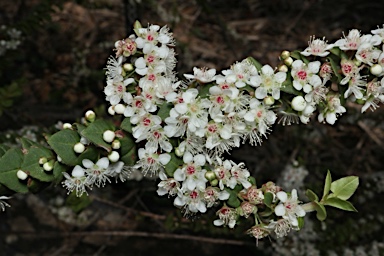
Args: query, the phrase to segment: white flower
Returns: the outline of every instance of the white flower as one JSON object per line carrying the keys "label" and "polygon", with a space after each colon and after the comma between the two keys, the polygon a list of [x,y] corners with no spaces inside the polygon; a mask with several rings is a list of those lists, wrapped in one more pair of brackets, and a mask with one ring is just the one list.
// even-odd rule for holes
{"label": "white flower", "polygon": [[132,133],[133,137],[137,139],[144,136],[145,137],[147,136],[149,131],[154,128],[158,127],[158,125],[160,125],[162,121],[160,117],[149,113],[143,116],[132,116],[130,120],[131,124],[137,125],[132,128]]}
{"label": "white flower", "polygon": [[78,165],[76,165],[72,171],[72,176],[65,172],[63,174],[65,179],[62,183],[64,187],[68,188],[68,194],[76,190],[76,196],[79,197],[84,193],[88,194],[86,190],[86,186],[90,188],[90,185],[87,183],[87,179],[85,175],[85,169]]}
{"label": "white flower", "polygon": [[213,224],[216,226],[227,226],[230,228],[234,228],[234,227],[236,224],[237,214],[235,209],[231,208],[228,207],[224,205],[220,210],[218,210],[216,214],[220,217],[218,218],[220,219],[214,220]]}
{"label": "white flower", "polygon": [[189,74],[184,74],[184,77],[191,80],[196,80],[200,82],[201,83],[208,83],[213,81],[217,78],[215,77],[216,73],[216,69],[199,68],[195,67],[193,69],[194,74],[193,75]]}
{"label": "white flower", "polygon": [[219,188],[215,187],[207,187],[204,192],[204,200],[207,206],[207,207],[211,207],[216,204],[217,201],[220,200],[226,200],[229,198],[230,194],[225,190],[220,191]]}
{"label": "white flower", "polygon": [[128,85],[134,82],[134,78],[130,78],[123,80],[123,78],[121,77],[116,77],[113,79],[108,79],[107,81],[107,85],[104,89],[104,92],[106,96],[106,100],[110,102],[112,106],[113,105],[117,105],[122,100],[124,100],[124,102],[128,102],[132,97],[132,95],[128,92],[126,90],[127,85]]}
{"label": "white flower", "polygon": [[[235,185],[237,184],[241,184],[246,189],[252,186],[252,184],[248,181],[248,177],[250,177],[250,174],[248,170],[244,168],[245,166],[245,164],[244,163],[236,164],[233,162],[232,161],[231,176],[232,174],[231,180],[234,180]],[[234,189],[235,186],[231,185],[233,186],[230,188]]]}
{"label": "white flower", "polygon": [[141,171],[145,176],[149,171],[151,174],[151,176],[156,174],[158,170],[159,170],[163,169],[166,164],[170,161],[171,157],[168,153],[159,154],[150,150],[146,148],[140,148],[138,151],[138,155],[140,160],[132,167],[135,169],[141,169]]}
{"label": "white flower", "polygon": [[5,207],[11,207],[8,203],[3,200],[7,200],[11,198],[11,197],[4,196],[0,196],[0,209],[3,211],[5,211]]}
{"label": "white flower", "polygon": [[251,123],[253,128],[254,124],[257,128],[257,129],[260,134],[265,135],[270,126],[274,124],[276,119],[276,115],[273,111],[268,109],[263,103],[258,100],[254,98],[250,101],[249,105],[250,109],[249,111],[245,113],[244,118],[250,125]]}
{"label": "white flower", "polygon": [[217,157],[217,159],[218,165],[215,167],[214,172],[216,176],[219,181],[219,188],[222,190],[224,190],[224,185],[229,186],[227,187],[233,186],[234,181],[232,180],[231,179],[231,175],[230,171],[232,167],[231,162],[228,160],[222,161],[221,159]]}
{"label": "white flower", "polygon": [[300,53],[305,56],[311,56],[309,55],[324,57],[328,55],[329,54],[328,50],[332,49],[334,45],[333,44],[329,45],[328,45],[326,40],[325,42],[325,38],[321,39],[315,39],[315,36],[311,37],[308,43],[309,46],[303,51]]}
{"label": "white flower", "polygon": [[85,170],[87,178],[86,183],[90,185],[91,187],[94,183],[97,187],[104,186],[105,186],[106,181],[110,182],[109,178],[108,177],[109,173],[108,168],[110,163],[108,158],[106,157],[102,157],[95,163],[88,159],[83,159],[82,163],[83,165],[86,169]]}
{"label": "white flower", "polygon": [[295,60],[292,64],[292,68],[291,73],[293,79],[293,87],[297,90],[299,91],[303,89],[305,91],[309,91],[308,87],[310,87],[311,77],[315,75],[319,72],[320,68],[320,62],[318,61],[311,62],[306,65],[303,61],[299,60]]}
{"label": "white flower", "polygon": [[323,123],[325,118],[326,122],[333,125],[337,119],[337,115],[341,114],[345,112],[346,112],[346,108],[341,105],[339,95],[337,94],[330,94],[330,92],[327,96],[326,103],[326,107],[322,110],[321,111],[318,116],[318,121]]}
{"label": "white flower", "polygon": [[381,51],[375,48],[369,43],[363,43],[358,49],[355,56],[356,56],[356,59],[371,66],[373,65],[373,63],[377,61],[381,53]]}
{"label": "white flower", "polygon": [[248,59],[244,59],[243,61],[233,64],[229,70],[223,70],[224,77],[220,76],[216,76],[216,82],[219,84],[225,81],[228,83],[233,84],[238,88],[240,88],[245,87],[248,82],[249,84],[249,82],[253,76],[258,76],[258,72],[255,66],[251,64],[249,60]]}
{"label": "white flower", "polygon": [[183,192],[180,190],[177,196],[174,201],[174,205],[178,207],[183,207],[183,205],[187,213],[191,212],[192,213],[196,213],[198,212],[205,213],[207,209],[206,205],[204,201],[204,192],[197,189],[193,189],[195,190],[187,191]]}
{"label": "white flower", "polygon": [[159,176],[159,177],[161,180],[161,182],[159,182],[158,187],[157,194],[160,196],[164,196],[162,195],[168,194],[169,196],[173,196],[177,194],[179,190],[180,186],[180,183],[176,180],[173,178],[168,178],[166,174],[162,171],[160,171]]}
{"label": "white flower", "polygon": [[283,191],[277,192],[276,196],[280,201],[280,203],[276,206],[275,210],[275,214],[278,216],[282,216],[283,218],[288,220],[292,224],[291,225],[296,227],[298,226],[298,222],[297,217],[301,217],[305,216],[306,212],[304,210],[299,204],[297,193],[296,189],[293,189],[290,196],[288,196],[286,192]]}
{"label": "white flower", "polygon": [[352,93],[356,99],[361,99],[363,96],[363,89],[360,87],[365,87],[366,85],[366,81],[362,80],[362,78],[359,73],[356,76],[352,77],[351,78],[348,83],[348,88],[345,92],[343,97],[348,98]]}
{"label": "white flower", "polygon": [[377,81],[372,81],[367,84],[366,94],[363,99],[367,100],[366,101],[361,110],[362,113],[366,111],[369,107],[372,111],[379,107],[378,103],[383,103],[384,101],[384,78],[382,78],[381,82]]}
{"label": "white flower", "polygon": [[121,56],[116,60],[115,58],[111,56],[108,60],[106,69],[107,69],[106,73],[107,77],[107,80],[113,80],[117,78],[121,80],[123,68],[122,67],[122,63],[124,58]]}
{"label": "white flower", "polygon": [[261,75],[260,73],[261,80],[259,85],[257,86],[256,84],[257,90],[256,88],[255,94],[256,98],[260,99],[264,99],[268,94],[273,96],[272,97],[277,100],[280,99],[280,89],[287,76],[285,72],[277,72],[275,75],[274,71],[271,66],[267,65],[264,65],[261,70]]}
{"label": "white flower", "polygon": [[356,29],[351,29],[346,37],[344,34],[344,38],[337,40],[334,45],[339,47],[340,49],[344,51],[351,50],[357,50],[360,46],[361,45],[365,43],[370,43],[374,45],[377,45],[381,43],[381,39],[380,36],[364,35],[361,36],[359,31]]}
{"label": "white flower", "polygon": [[204,190],[206,186],[206,182],[208,181],[205,177],[206,170],[201,167],[205,165],[205,157],[202,153],[194,156],[190,153],[186,152],[183,157],[184,165],[181,167],[176,169],[174,176],[175,180],[183,182],[182,189],[183,191],[188,190],[193,190],[196,188],[200,190]]}

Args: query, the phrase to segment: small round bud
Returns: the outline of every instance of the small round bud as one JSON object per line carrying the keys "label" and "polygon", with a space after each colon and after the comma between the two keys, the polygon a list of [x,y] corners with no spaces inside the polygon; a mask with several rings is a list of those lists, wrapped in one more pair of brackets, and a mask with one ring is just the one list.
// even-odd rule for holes
{"label": "small round bud", "polygon": [[205,174],[205,178],[209,181],[211,181],[217,178],[216,177],[216,176],[214,172],[212,171],[207,171]]}
{"label": "small round bud", "polygon": [[106,130],[103,134],[103,140],[108,143],[110,143],[115,139],[115,135],[114,131],[108,130]]}
{"label": "small round bud", "polygon": [[114,109],[115,113],[119,114],[123,114],[125,110],[126,107],[122,104],[118,104],[114,106]]}
{"label": "small round bud", "polygon": [[376,76],[380,75],[383,71],[383,67],[382,66],[378,64],[375,64],[371,66],[370,69],[371,74],[375,75]]}
{"label": "small round bud", "polygon": [[73,148],[76,153],[80,154],[84,152],[85,150],[85,148],[84,144],[83,144],[80,142],[79,142],[75,144]]}
{"label": "small round bud", "polygon": [[290,52],[286,50],[285,50],[281,53],[280,57],[283,61],[284,60],[290,57]]}
{"label": "small round bud", "polygon": [[19,170],[18,169],[17,174],[18,179],[22,180],[26,180],[28,176],[28,174],[21,170]]}
{"label": "small round bud", "polygon": [[111,147],[114,149],[119,149],[121,146],[121,142],[118,140],[116,139],[112,142]]}
{"label": "small round bud", "polygon": [[69,123],[64,123],[63,125],[63,129],[72,129],[72,125]]}
{"label": "small round bud", "polygon": [[292,57],[289,57],[284,60],[284,64],[288,66],[289,67],[292,65],[293,61]]}
{"label": "small round bud", "polygon": [[62,158],[58,155],[57,156],[57,160],[58,162],[62,162]]}
{"label": "small round bud", "polygon": [[42,157],[40,158],[39,159],[39,164],[42,165],[46,163],[48,161],[46,157]]}
{"label": "small round bud", "polygon": [[108,109],[108,113],[111,115],[115,115],[115,113],[114,106],[110,106]]}
{"label": "small round bud", "polygon": [[175,151],[176,156],[181,157],[184,155],[184,151],[183,153],[178,146],[177,148],[176,146]]}
{"label": "small round bud", "polygon": [[293,98],[291,102],[291,105],[294,110],[299,111],[299,112],[304,110],[306,106],[306,102],[304,98],[301,96],[297,96]]}
{"label": "small round bud", "polygon": [[353,61],[356,66],[358,67],[362,64],[361,61],[360,61],[356,59],[353,60]]}
{"label": "small round bud", "polygon": [[95,120],[96,116],[95,112],[91,110],[88,110],[85,114],[86,121],[87,119],[89,122],[93,122]]}
{"label": "small round bud", "polygon": [[263,100],[264,104],[268,106],[270,106],[274,104],[275,103],[275,99],[271,96],[267,96],[269,97],[265,97]]}
{"label": "small round bud", "polygon": [[217,179],[212,180],[210,182],[211,186],[217,186],[219,182]]}
{"label": "small round bud", "polygon": [[132,72],[134,68],[133,65],[130,63],[125,63],[123,66],[123,68],[124,70],[130,72],[131,70]]}
{"label": "small round bud", "polygon": [[46,171],[52,171],[53,169],[54,162],[52,161],[50,161],[43,164],[43,169]]}
{"label": "small round bud", "polygon": [[288,73],[288,69],[287,65],[283,64],[278,67],[278,71],[286,73],[287,71]]}
{"label": "small round bud", "polygon": [[112,162],[117,162],[120,158],[120,156],[118,152],[116,151],[111,151],[109,155],[108,154],[108,159]]}

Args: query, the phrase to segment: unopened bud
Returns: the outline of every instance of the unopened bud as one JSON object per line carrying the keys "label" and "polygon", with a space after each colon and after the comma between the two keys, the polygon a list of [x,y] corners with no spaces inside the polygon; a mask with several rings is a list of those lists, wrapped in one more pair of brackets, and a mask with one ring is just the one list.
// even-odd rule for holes
{"label": "unopened bud", "polygon": [[176,156],[181,157],[184,155],[184,151],[183,153],[178,146],[177,148],[176,146],[175,151]]}
{"label": "unopened bud", "polygon": [[57,160],[58,162],[62,162],[62,158],[58,155],[57,156]]}
{"label": "unopened bud", "polygon": [[103,140],[108,143],[110,143],[115,139],[115,135],[114,131],[108,130],[106,130],[103,134]]}
{"label": "unopened bud", "polygon": [[265,105],[270,106],[274,104],[275,103],[275,99],[271,96],[268,96],[264,98],[263,101]]}
{"label": "unopened bud", "polygon": [[116,139],[112,142],[111,147],[114,149],[119,149],[121,146],[121,142],[118,140]]}
{"label": "unopened bud", "polygon": [[43,157],[39,158],[39,164],[42,165],[46,163],[47,162],[47,158],[46,157]]}
{"label": "unopened bud", "polygon": [[45,171],[52,171],[53,169],[54,163],[53,161],[49,161],[49,162],[44,163],[43,168]]}
{"label": "unopened bud", "polygon": [[109,155],[108,154],[108,159],[112,162],[117,162],[120,158],[120,156],[118,152],[116,151],[111,151]]}
{"label": "unopened bud", "polygon": [[286,50],[285,50],[281,53],[280,57],[283,61],[284,60],[290,57],[290,52]]}
{"label": "unopened bud", "polygon": [[215,180],[210,181],[211,186],[217,186],[219,182],[217,179],[213,179]]}
{"label": "unopened bud", "polygon": [[129,72],[132,71],[133,71],[134,67],[131,63],[125,63],[123,66],[123,68],[124,70]]}
{"label": "unopened bud", "polygon": [[96,116],[95,112],[91,110],[88,110],[85,114],[86,121],[87,119],[89,122],[93,122],[95,120]]}
{"label": "unopened bud", "polygon": [[83,144],[80,142],[79,142],[75,144],[73,148],[74,151],[79,154],[83,153],[85,151],[85,147],[84,144]]}
{"label": "unopened bud", "polygon": [[284,64],[288,66],[289,67],[292,65],[293,61],[292,57],[289,57],[284,60]]}
{"label": "unopened bud", "polygon": [[214,172],[212,171],[207,171],[205,174],[205,178],[209,181],[211,181],[217,178],[216,177],[216,176]]}
{"label": "unopened bud", "polygon": [[114,106],[110,106],[108,109],[108,113],[111,115],[115,115],[115,113]]}
{"label": "unopened bud", "polygon": [[378,64],[375,64],[371,66],[370,69],[371,74],[375,75],[376,76],[380,75],[383,71],[383,67],[382,66]]}
{"label": "unopened bud", "polygon": [[283,64],[278,67],[278,71],[282,72],[286,72],[284,73],[288,72],[288,69],[287,65]]}
{"label": "unopened bud", "polygon": [[119,114],[123,114],[125,110],[126,107],[122,104],[118,104],[114,106],[114,109],[115,113]]}
{"label": "unopened bud", "polygon": [[301,96],[297,96],[293,98],[291,102],[291,105],[294,110],[299,111],[299,112],[304,110],[307,104],[306,103],[305,99]]}
{"label": "unopened bud", "polygon": [[72,125],[69,123],[64,123],[63,125],[63,129],[72,129]]}
{"label": "unopened bud", "polygon": [[19,170],[18,169],[17,174],[18,179],[22,180],[26,180],[28,176],[28,174],[21,170]]}

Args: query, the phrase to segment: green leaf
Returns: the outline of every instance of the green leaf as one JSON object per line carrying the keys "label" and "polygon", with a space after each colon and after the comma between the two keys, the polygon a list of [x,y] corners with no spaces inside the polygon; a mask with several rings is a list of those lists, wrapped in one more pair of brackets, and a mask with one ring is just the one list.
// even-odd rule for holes
{"label": "green leaf", "polygon": [[76,195],[76,191],[74,191],[67,197],[66,201],[66,205],[71,208],[74,212],[79,213],[93,202],[91,200],[86,193],[83,193],[82,196],[78,197]]}
{"label": "green leaf", "polygon": [[169,114],[171,109],[173,108],[173,104],[165,102],[160,106],[158,113],[157,112],[158,117],[159,115],[163,121],[168,117],[171,115]]}
{"label": "green leaf", "polygon": [[285,92],[289,94],[296,95],[300,95],[300,92],[298,91],[293,87],[292,78],[290,74],[291,73],[287,73],[287,77],[285,81],[283,83],[281,89],[281,91]]}
{"label": "green leaf", "polygon": [[28,189],[26,183],[20,181],[17,176],[17,172],[20,168],[23,161],[23,154],[20,148],[14,148],[7,151],[0,159],[0,183],[6,187],[18,193],[27,193]]}
{"label": "green leaf", "polygon": [[183,160],[175,155],[175,154],[171,152],[172,153],[168,153],[171,155],[171,159],[167,165],[165,165],[165,171],[168,177],[173,177],[174,173],[178,167],[182,165],[183,164]]}
{"label": "green leaf", "polygon": [[232,207],[235,208],[239,207],[241,203],[238,197],[237,198],[237,193],[234,191],[229,189],[225,189],[230,193],[230,195],[227,201],[227,204]]}
{"label": "green leaf", "polygon": [[[342,77],[339,73],[340,68],[337,63],[335,59],[336,58],[329,57],[328,56],[327,61],[330,62],[333,73],[336,76],[337,80],[338,85],[342,79]],[[337,61],[339,61],[338,59]]]}
{"label": "green leaf", "polygon": [[54,178],[53,180],[54,184],[58,184],[62,181],[63,177],[63,172],[66,172],[66,166],[57,161],[56,161],[53,168],[53,174]]}
{"label": "green leaf", "polygon": [[22,146],[23,149],[28,149],[32,146],[38,147],[42,147],[44,146],[38,143],[23,137],[21,138],[20,139]]}
{"label": "green leaf", "polygon": [[300,51],[296,50],[290,53],[290,57],[295,58],[293,59],[301,60],[302,56],[300,53]]}
{"label": "green leaf", "polygon": [[0,159],[9,149],[9,147],[5,145],[2,145],[1,143],[0,148]]}
{"label": "green leaf", "polygon": [[335,195],[333,196],[343,200],[347,200],[353,195],[357,188],[359,184],[359,178],[356,176],[349,176],[337,180],[331,183],[331,185],[330,189],[333,193]]}
{"label": "green leaf", "polygon": [[247,59],[251,64],[255,66],[258,71],[261,72],[262,66],[262,64],[252,57],[247,57]]}
{"label": "green leaf", "polygon": [[304,217],[297,217],[298,223],[298,228],[301,229],[304,227]]}
{"label": "green leaf", "polygon": [[274,197],[273,193],[269,192],[266,192],[264,195],[264,203],[267,207],[271,208],[272,202]]}
{"label": "green leaf", "polygon": [[330,198],[325,201],[324,200],[324,205],[332,206],[333,207],[343,210],[348,211],[352,211],[357,212],[356,208],[348,201],[343,200],[339,198]]}
{"label": "green leaf", "polygon": [[120,126],[122,129],[130,133],[131,135],[132,133],[132,125],[130,121],[130,118],[128,117],[126,117],[122,122]]}
{"label": "green leaf", "polygon": [[75,166],[78,162],[77,160],[78,156],[74,151],[73,149],[74,145],[80,141],[80,135],[75,131],[68,129],[64,129],[50,136],[47,142],[50,145],[57,155],[61,157],[63,163],[70,166]]}
{"label": "green leaf", "polygon": [[30,176],[35,178],[41,181],[49,182],[53,180],[55,178],[52,174],[52,172],[48,172],[44,171],[43,167],[39,164],[39,160],[41,157],[45,157],[48,159],[52,159],[53,155],[51,151],[47,149],[33,146],[29,148],[28,153],[24,156],[24,160],[21,166],[21,170],[22,170],[27,173],[29,173]]}
{"label": "green leaf", "polygon": [[319,199],[317,195],[312,190],[308,189],[307,189],[305,193],[307,197],[308,197],[310,201],[318,201]]}
{"label": "green leaf", "polygon": [[248,179],[248,180],[251,184],[256,186],[256,180],[253,176],[249,176]]}
{"label": "green leaf", "polygon": [[328,169],[327,174],[325,180],[323,195],[322,199],[323,198],[324,200],[326,196],[328,196],[330,189],[332,181],[331,174],[329,170]]}
{"label": "green leaf", "polygon": [[137,151],[136,144],[131,134],[125,134],[125,136],[124,137],[119,139],[121,144],[121,156],[120,160],[124,162],[126,165],[131,166],[135,164],[137,160]]}
{"label": "green leaf", "polygon": [[82,130],[80,134],[86,138],[97,146],[102,148],[108,151],[109,153],[111,150],[111,146],[109,143],[105,142],[103,138],[103,134],[106,130],[110,130],[114,131],[116,129],[115,128],[112,123],[107,121],[107,120],[102,119],[98,119],[88,125],[88,127]]}
{"label": "green leaf", "polygon": [[215,84],[211,83],[209,84],[204,84],[200,86],[198,90],[199,90],[199,94],[198,95],[202,98],[206,98],[210,96],[211,95],[209,91],[209,89]]}
{"label": "green leaf", "polygon": [[316,216],[318,220],[323,221],[326,219],[327,215],[325,207],[320,203],[316,201],[312,202],[315,204],[315,209],[317,213]]}

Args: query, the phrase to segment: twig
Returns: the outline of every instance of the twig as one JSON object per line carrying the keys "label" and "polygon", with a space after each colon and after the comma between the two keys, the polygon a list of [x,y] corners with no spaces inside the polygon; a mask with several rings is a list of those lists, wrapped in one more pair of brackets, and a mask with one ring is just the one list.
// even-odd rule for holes
{"label": "twig", "polygon": [[36,238],[40,239],[42,238],[63,237],[72,237],[95,236],[112,236],[135,237],[149,237],[161,239],[173,239],[184,240],[205,242],[217,244],[226,244],[242,246],[247,245],[245,246],[254,245],[247,242],[237,240],[223,239],[214,238],[198,236],[184,235],[176,234],[160,233],[156,233],[136,231],[89,231],[87,232],[45,232],[41,233],[29,232],[14,232],[13,234],[18,236]]}

